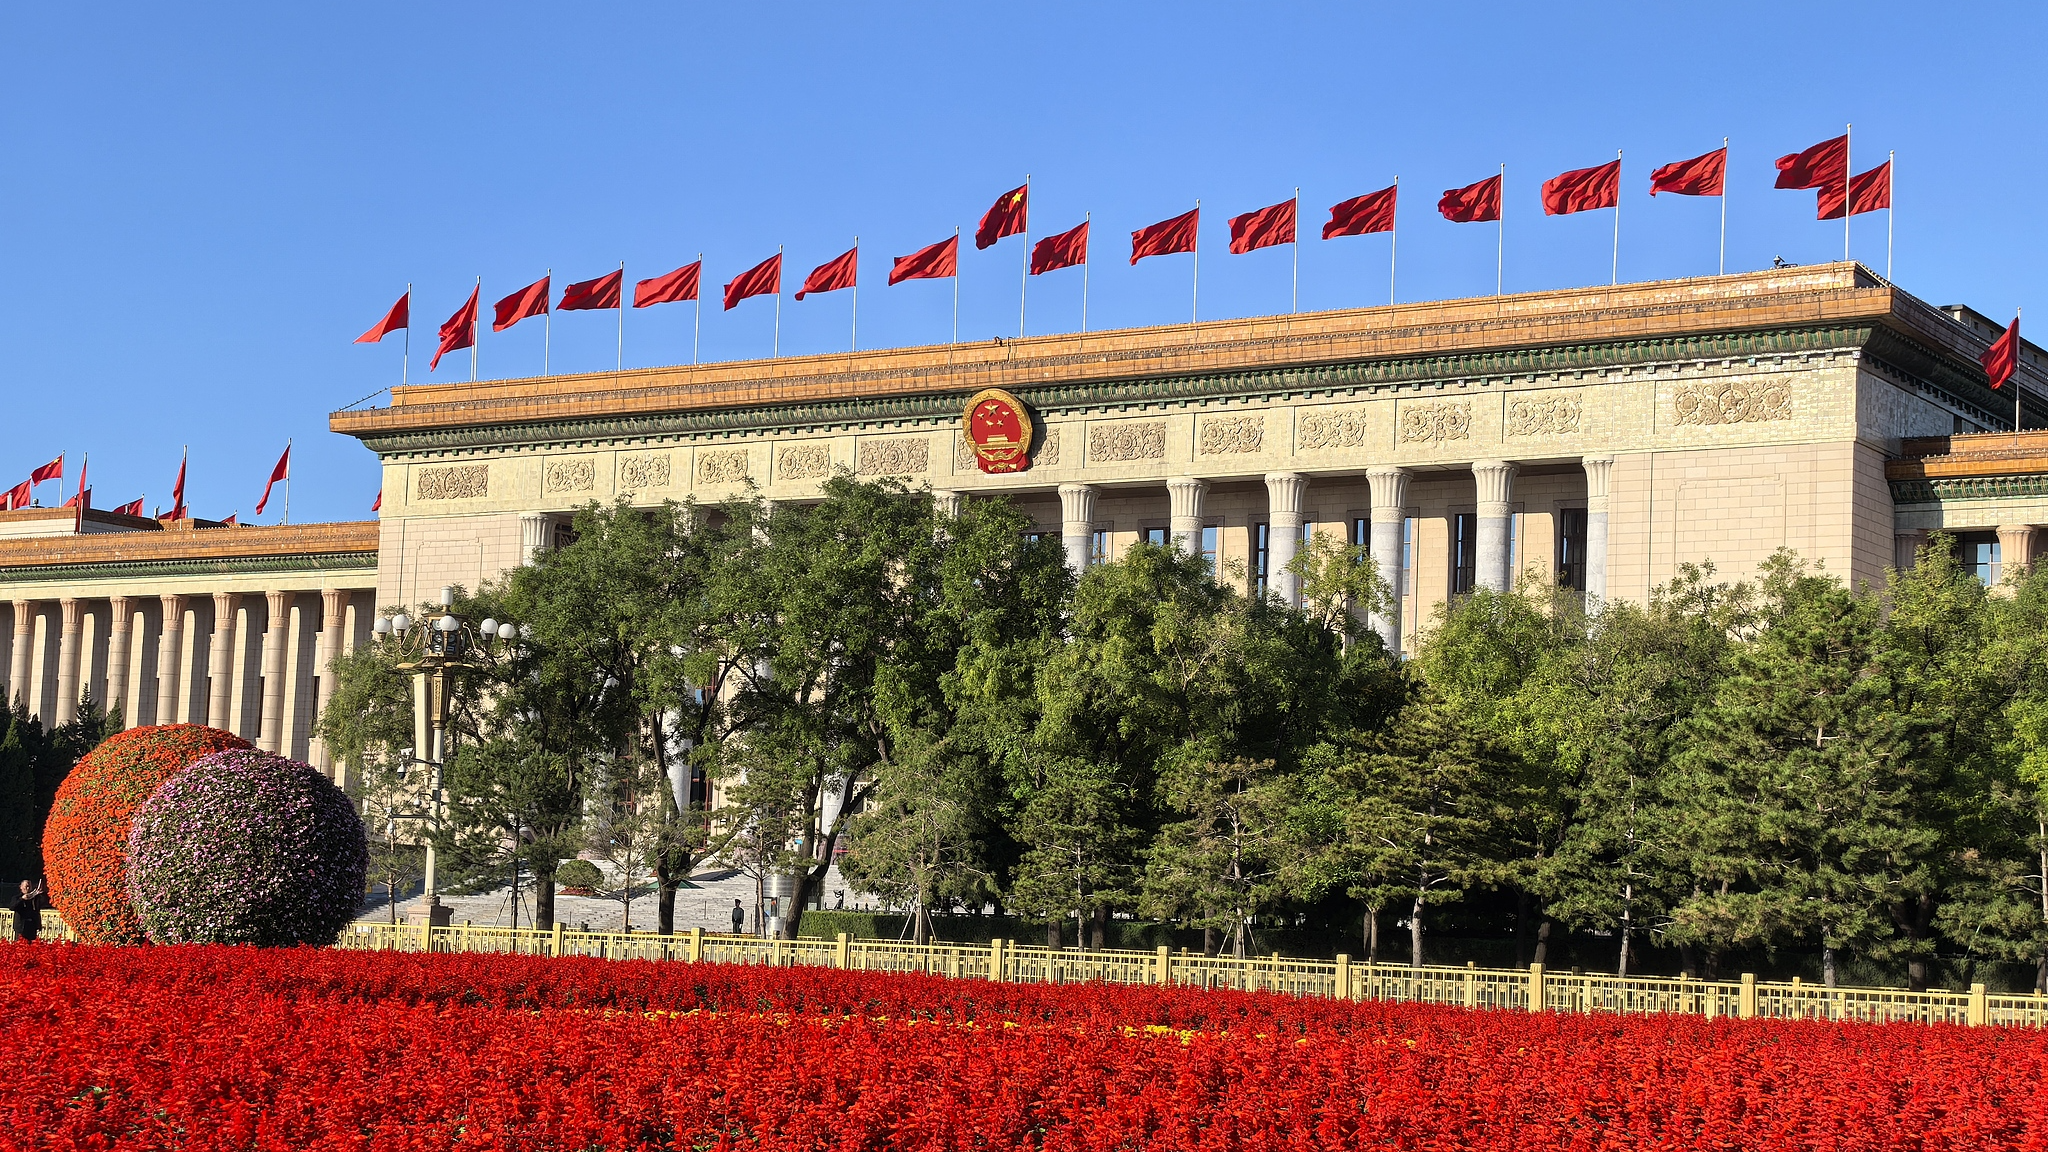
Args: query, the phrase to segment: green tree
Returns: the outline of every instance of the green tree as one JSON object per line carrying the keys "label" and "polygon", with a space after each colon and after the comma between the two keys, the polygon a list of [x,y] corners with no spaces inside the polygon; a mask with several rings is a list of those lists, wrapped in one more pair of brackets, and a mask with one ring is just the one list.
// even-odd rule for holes
{"label": "green tree", "polygon": [[1234,958],[1244,959],[1249,953],[1251,928],[1258,916],[1290,893],[1284,870],[1289,851],[1290,814],[1295,782],[1268,761],[1238,760],[1221,762],[1195,760],[1173,763],[1161,784],[1167,812],[1179,818],[1163,827],[1147,853],[1141,908],[1153,914],[1228,933]]}
{"label": "green tree", "polygon": [[1131,906],[1145,832],[1132,821],[1144,806],[1123,772],[1114,765],[1073,758],[1043,760],[1028,784],[1028,795],[1015,821],[1013,833],[1024,846],[1007,895],[1015,911],[1047,920],[1047,947],[1061,947],[1061,923],[1069,916],[1078,924],[1093,924],[1096,946],[1103,946],[1108,915]]}
{"label": "green tree", "polygon": [[847,828],[849,848],[840,866],[850,886],[912,910],[912,942],[922,944],[932,940],[931,911],[962,901],[982,902],[995,891],[987,847],[997,830],[990,824],[1000,805],[1000,788],[983,761],[943,738],[901,733],[895,757],[880,774],[863,810],[853,816]]}

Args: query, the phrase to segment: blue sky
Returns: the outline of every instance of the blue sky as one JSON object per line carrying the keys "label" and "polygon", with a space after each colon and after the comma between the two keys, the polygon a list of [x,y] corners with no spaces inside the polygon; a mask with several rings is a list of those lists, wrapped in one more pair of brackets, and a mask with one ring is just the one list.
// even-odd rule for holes
{"label": "blue sky", "polygon": [[[972,225],[997,194],[1032,175],[1034,234],[1094,216],[1090,328],[1177,322],[1188,315],[1188,257],[1128,263],[1128,231],[1203,202],[1201,313],[1210,318],[1287,310],[1290,251],[1226,255],[1226,216],[1302,193],[1306,237],[1335,201],[1401,179],[1400,292],[1405,301],[1491,292],[1495,229],[1440,220],[1436,195],[1508,165],[1505,278],[1509,292],[1607,282],[1612,215],[1540,216],[1540,180],[1624,151],[1621,278],[1646,279],[1714,272],[1718,203],[1644,194],[1651,167],[1732,142],[1728,269],[1840,258],[1841,226],[1813,221],[1813,194],[1772,191],[1773,158],[1854,126],[1858,170],[1898,151],[1896,280],[1932,303],[1966,302],[1997,317],[2043,299],[2046,104],[2028,84],[2027,47],[2048,31],[2042,4],[1436,4],[621,5],[531,4],[9,5],[0,16],[0,391],[0,478],[11,483],[57,452],[91,453],[96,505],[167,500],[181,445],[191,445],[189,499],[199,516],[250,515],[275,455],[295,438],[294,521],[363,517],[378,483],[372,455],[326,429],[326,414],[399,379],[399,337],[377,348],[349,343],[414,283],[413,380],[424,379],[433,331],[482,276],[484,305],[552,269],[557,287],[625,264],[635,280],[704,256],[709,287],[785,246],[787,286],[861,237],[861,346],[943,343],[952,322],[950,284],[884,285],[888,259]],[[1304,242],[1299,283],[1304,310],[1384,302],[1387,239]],[[1022,248],[1016,239],[962,257],[961,339],[1015,333]],[[688,362],[693,310],[680,304],[627,314],[628,365]],[[767,355],[775,308],[766,298],[702,317],[706,360]],[[785,354],[844,348],[850,301],[842,294],[781,303]],[[556,372],[610,368],[617,334],[609,312],[557,315],[551,355]],[[1082,277],[1077,270],[1033,279],[1031,332],[1078,328]],[[533,320],[482,341],[483,376],[537,374],[543,329]],[[1882,270],[1887,222],[1882,213],[1856,219],[1855,255]],[[431,378],[467,379],[466,353]]]}

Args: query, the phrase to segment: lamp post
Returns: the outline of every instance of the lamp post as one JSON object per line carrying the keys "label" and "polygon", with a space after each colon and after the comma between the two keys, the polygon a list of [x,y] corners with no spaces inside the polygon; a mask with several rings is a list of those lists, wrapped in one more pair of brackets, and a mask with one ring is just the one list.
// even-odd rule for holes
{"label": "lamp post", "polygon": [[[487,618],[473,628],[467,619],[453,613],[454,588],[445,586],[441,592],[441,614],[431,621],[413,621],[403,610],[374,623],[372,631],[379,646],[403,658],[396,667],[412,674],[415,742],[413,759],[429,767],[427,807],[423,815],[429,830],[426,844],[424,889],[428,899],[428,924],[446,927],[451,914],[441,903],[438,892],[437,853],[433,835],[441,829],[444,802],[443,785],[450,673],[487,668],[492,663],[494,641],[513,642],[520,633],[516,625]],[[421,747],[428,751],[423,760],[416,753]]]}

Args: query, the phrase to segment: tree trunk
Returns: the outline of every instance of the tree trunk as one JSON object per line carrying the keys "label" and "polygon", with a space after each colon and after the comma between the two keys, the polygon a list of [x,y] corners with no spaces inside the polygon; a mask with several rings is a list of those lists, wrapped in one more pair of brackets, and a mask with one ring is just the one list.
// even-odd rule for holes
{"label": "tree trunk", "polygon": [[675,906],[677,889],[672,880],[665,876],[658,879],[657,932],[663,935],[673,935],[675,930]]}
{"label": "tree trunk", "polygon": [[1050,950],[1058,951],[1063,947],[1062,936],[1063,915],[1050,915],[1046,923],[1046,947]]}
{"label": "tree trunk", "polygon": [[1552,928],[1552,921],[1546,916],[1541,919],[1538,926],[1536,943],[1531,963],[1547,965],[1547,953],[1549,938]]}
{"label": "tree trunk", "polygon": [[919,900],[914,911],[913,936],[913,943],[921,946],[929,943],[931,939],[931,924],[928,907],[923,901]]}
{"label": "tree trunk", "polygon": [[1094,912],[1090,941],[1090,947],[1096,950],[1104,950],[1107,946],[1107,933],[1108,911],[1107,906],[1098,906]]}
{"label": "tree trunk", "polygon": [[1380,944],[1380,909],[1376,906],[1366,908],[1363,926],[1365,955],[1368,963],[1376,963]]}
{"label": "tree trunk", "polygon": [[1837,970],[1835,949],[1831,946],[1824,946],[1823,953],[1823,965],[1824,987],[1831,989],[1837,987]]}
{"label": "tree trunk", "polygon": [[537,872],[534,883],[534,891],[536,906],[534,921],[535,929],[550,931],[555,927],[555,874],[551,868],[544,876]]}
{"label": "tree trunk", "polygon": [[1232,948],[1233,958],[1241,961],[1246,958],[1246,937],[1247,933],[1245,919],[1239,916],[1233,927],[1232,940]]}
{"label": "tree trunk", "polygon": [[1423,965],[1424,947],[1424,933],[1423,912],[1425,905],[1422,895],[1418,893],[1412,902],[1410,922],[1411,950],[1411,966],[1419,968]]}
{"label": "tree trunk", "polygon": [[1625,920],[1620,935],[1620,942],[1617,973],[1618,978],[1627,979],[1628,973],[1632,935]]}
{"label": "tree trunk", "polygon": [[2037,964],[2037,970],[2034,985],[2034,990],[2037,995],[2048,994],[2048,950],[2044,950]]}
{"label": "tree trunk", "polygon": [[1220,942],[1215,928],[1211,926],[1205,926],[1203,930],[1203,949],[1205,957],[1213,958],[1218,955],[1220,948]]}

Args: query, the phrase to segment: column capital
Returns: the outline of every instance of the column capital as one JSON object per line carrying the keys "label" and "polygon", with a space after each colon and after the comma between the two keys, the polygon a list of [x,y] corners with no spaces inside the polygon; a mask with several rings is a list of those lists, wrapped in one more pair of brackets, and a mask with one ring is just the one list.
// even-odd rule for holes
{"label": "column capital", "polygon": [[1298,527],[1303,511],[1303,501],[1308,483],[1308,477],[1300,473],[1268,473],[1264,479],[1269,497],[1269,515],[1273,524],[1282,524],[1291,519],[1293,524]]}
{"label": "column capital", "polygon": [[[1512,501],[1512,483],[1518,471],[1518,464],[1502,460],[1477,460],[1471,466],[1477,488],[1478,513],[1481,517],[1508,515],[1507,505]],[[1489,510],[1489,505],[1497,506]]]}
{"label": "column capital", "polygon": [[162,594],[158,597],[162,608],[167,615],[165,627],[169,628],[169,615],[173,613],[181,616],[187,604],[187,596],[183,594]]}
{"label": "column capital", "polygon": [[1582,459],[1582,466],[1586,474],[1589,512],[1605,512],[1608,508],[1610,473],[1615,459],[1611,456],[1590,456]]}
{"label": "column capital", "polygon": [[263,594],[266,601],[266,607],[273,612],[282,611],[292,593],[286,590],[265,590]]}
{"label": "column capital", "polygon": [[959,491],[949,490],[934,490],[932,494],[935,514],[941,519],[955,519],[960,515],[963,507],[963,496]]}
{"label": "column capital", "polygon": [[239,607],[240,593],[232,592],[213,592],[211,596],[217,618],[221,615],[232,615]]}
{"label": "column capital", "polygon": [[1189,519],[1198,521],[1201,516],[1206,493],[1210,487],[1210,482],[1200,478],[1185,476],[1168,479],[1167,484],[1170,501],[1170,515],[1175,520]]}
{"label": "column capital", "polygon": [[14,631],[18,634],[30,633],[33,629],[33,623],[36,601],[19,599],[12,601],[12,612]]}
{"label": "column capital", "polygon": [[1381,466],[1368,469],[1366,473],[1370,488],[1371,512],[1372,521],[1376,523],[1402,521],[1405,517],[1406,493],[1412,474],[1409,469],[1395,466]]}
{"label": "column capital", "polygon": [[522,548],[521,564],[530,564],[543,552],[548,550],[551,543],[550,537],[551,520],[546,513],[526,512],[519,515]]}
{"label": "column capital", "polygon": [[1061,485],[1058,490],[1061,501],[1063,522],[1067,525],[1083,524],[1092,526],[1098,489],[1092,485],[1070,483]]}
{"label": "column capital", "polygon": [[61,611],[61,627],[64,634],[76,635],[82,628],[84,601],[75,597],[64,597],[59,600]]}
{"label": "column capital", "polygon": [[1996,531],[2000,542],[2001,572],[2007,574],[2022,572],[2031,566],[2036,542],[2039,537],[2039,530],[2033,525],[2020,524],[2016,525],[2000,525]]}

